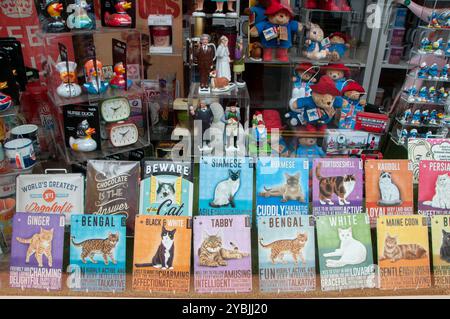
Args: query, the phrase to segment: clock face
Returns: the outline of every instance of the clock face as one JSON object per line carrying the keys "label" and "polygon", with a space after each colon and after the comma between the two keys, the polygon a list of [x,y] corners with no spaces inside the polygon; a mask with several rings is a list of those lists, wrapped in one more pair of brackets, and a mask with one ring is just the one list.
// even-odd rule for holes
{"label": "clock face", "polygon": [[130,115],[130,106],[129,101],[125,98],[112,98],[114,99],[109,99],[102,102],[101,107],[101,112],[103,119],[107,122],[116,122],[121,121],[127,119]]}
{"label": "clock face", "polygon": [[125,124],[121,125],[118,125],[111,128],[110,136],[110,140],[114,147],[119,147],[131,145],[137,142],[138,140],[138,130],[135,124]]}

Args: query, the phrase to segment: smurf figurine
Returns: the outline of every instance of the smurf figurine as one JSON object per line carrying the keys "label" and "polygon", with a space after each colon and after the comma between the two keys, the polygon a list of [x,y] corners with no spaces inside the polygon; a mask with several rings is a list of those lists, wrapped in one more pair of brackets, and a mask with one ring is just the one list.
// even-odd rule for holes
{"label": "smurf figurine", "polygon": [[428,53],[433,51],[433,47],[432,42],[427,38],[429,37],[426,37],[421,40],[421,42],[420,47],[418,51],[419,53],[424,54]]}
{"label": "smurf figurine", "polygon": [[442,69],[440,79],[442,80],[446,80],[444,81],[448,80],[449,76],[450,64],[445,64]]}
{"label": "smurf figurine", "polygon": [[406,140],[408,136],[408,131],[406,129],[402,129],[401,133],[400,134],[400,138],[399,140],[401,144],[405,144],[406,142]]}
{"label": "smurf figurine", "polygon": [[75,62],[70,62],[63,61],[56,64],[56,68],[60,74],[60,78],[62,82],[58,87],[56,91],[58,95],[65,98],[76,97],[80,95],[82,91],[80,86],[77,83],[76,71],[77,65]]}
{"label": "smurf figurine", "polygon": [[434,49],[434,54],[439,56],[444,55],[444,43],[443,38],[439,38],[437,41],[433,42],[432,47],[433,51]]}
{"label": "smurf figurine", "polygon": [[311,93],[310,85],[317,82],[318,67],[314,67],[311,63],[300,63],[295,69],[295,73],[292,79],[293,83],[293,88],[292,97],[300,98],[303,97],[310,97]]}
{"label": "smurf figurine", "polygon": [[427,101],[433,102],[437,102],[438,98],[437,97],[436,88],[433,86],[429,88],[428,93],[428,97]]}
{"label": "smurf figurine", "polygon": [[99,94],[103,93],[107,90],[108,86],[108,82],[104,81],[103,67],[102,63],[98,60],[95,61],[96,65],[94,66],[94,60],[91,59],[86,62],[84,66],[85,71],[86,83],[83,85],[89,94]]}
{"label": "smurf figurine", "polygon": [[437,64],[435,63],[434,62],[428,70],[428,79],[439,79],[439,68]]}
{"label": "smurf figurine", "polygon": [[427,101],[429,96],[427,87],[422,87],[420,90],[416,99],[416,101],[421,102],[425,102]]}
{"label": "smurf figurine", "polygon": [[446,46],[445,54],[446,56],[450,56],[450,38],[447,43],[447,48]]}
{"label": "smurf figurine", "polygon": [[415,97],[417,96],[418,92],[418,91],[416,87],[417,86],[413,86],[406,90],[406,91],[408,95],[408,101],[411,102],[415,101]]}
{"label": "smurf figurine", "polygon": [[94,20],[89,16],[88,11],[90,7],[86,0],[79,0],[74,3],[69,5],[66,10],[69,14],[67,20],[67,27],[71,29],[94,29]]}
{"label": "smurf figurine", "polygon": [[428,124],[429,122],[429,110],[423,110],[421,116],[421,120],[422,124]]}
{"label": "smurf figurine", "polygon": [[416,110],[413,115],[411,122],[411,124],[415,125],[419,125],[421,122],[421,112],[420,110]]}
{"label": "smurf figurine", "polygon": [[437,110],[433,109],[430,113],[429,118],[429,124],[433,125],[437,125]]}
{"label": "smurf figurine", "polygon": [[417,138],[418,134],[418,133],[417,129],[414,129],[410,130],[408,137],[411,138]]}
{"label": "smurf figurine", "polygon": [[447,98],[448,98],[448,94],[445,89],[444,87],[441,87],[437,93],[436,100],[437,103],[445,103]]}
{"label": "smurf figurine", "polygon": [[115,88],[116,89],[125,89],[131,87],[132,83],[132,81],[128,79],[125,82],[125,78],[126,70],[122,62],[118,62],[114,67],[114,75],[110,82],[111,87]]}
{"label": "smurf figurine", "polygon": [[432,131],[428,131],[425,135],[425,138],[430,138],[433,134],[433,132]]}
{"label": "smurf figurine", "polygon": [[429,67],[428,67],[426,62],[423,62],[420,67],[420,68],[417,73],[417,77],[423,79],[428,78],[428,73]]}
{"label": "smurf figurine", "polygon": [[411,117],[412,114],[411,109],[407,109],[403,114],[400,120],[403,123],[405,123],[409,121]]}

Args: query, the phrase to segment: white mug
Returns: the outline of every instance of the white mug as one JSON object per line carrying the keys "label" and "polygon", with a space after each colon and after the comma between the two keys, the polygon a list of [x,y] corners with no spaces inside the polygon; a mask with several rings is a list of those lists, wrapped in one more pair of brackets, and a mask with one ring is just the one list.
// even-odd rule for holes
{"label": "white mug", "polygon": [[6,156],[9,160],[11,167],[18,169],[24,169],[32,167],[36,162],[36,157],[34,152],[33,143],[31,139],[25,138],[20,138],[18,139],[14,139],[9,141],[5,143],[4,148]]}

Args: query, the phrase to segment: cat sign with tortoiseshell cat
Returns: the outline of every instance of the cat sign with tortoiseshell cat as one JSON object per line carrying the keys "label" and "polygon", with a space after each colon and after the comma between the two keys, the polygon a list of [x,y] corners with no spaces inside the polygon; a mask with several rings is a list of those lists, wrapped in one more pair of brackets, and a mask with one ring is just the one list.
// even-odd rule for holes
{"label": "cat sign with tortoiseshell cat", "polygon": [[363,213],[362,203],[363,199],[363,169],[361,160],[354,158],[323,158],[315,159],[313,163],[312,183],[313,213],[315,215],[343,214],[345,213],[352,214]]}
{"label": "cat sign with tortoiseshell cat", "polygon": [[[121,291],[125,290],[126,280],[126,217],[119,215],[72,215],[70,241],[70,264],[72,269],[80,269],[79,273],[75,271],[75,275],[80,275],[79,281],[74,281],[71,285],[70,289],[83,291],[87,290],[96,291]],[[109,280],[104,280],[104,276],[108,276]]]}
{"label": "cat sign with tortoiseshell cat", "polygon": [[64,239],[64,233],[65,219],[64,215],[57,214],[33,213],[27,213],[17,212],[13,218],[13,228],[10,267],[10,286],[14,288],[51,290],[61,290],[61,285]]}
{"label": "cat sign with tortoiseshell cat", "polygon": [[161,291],[188,292],[190,284],[190,262],[192,221],[190,217],[182,216],[160,216],[138,215],[136,221],[136,228],[134,243],[133,276],[133,289],[140,291]]}

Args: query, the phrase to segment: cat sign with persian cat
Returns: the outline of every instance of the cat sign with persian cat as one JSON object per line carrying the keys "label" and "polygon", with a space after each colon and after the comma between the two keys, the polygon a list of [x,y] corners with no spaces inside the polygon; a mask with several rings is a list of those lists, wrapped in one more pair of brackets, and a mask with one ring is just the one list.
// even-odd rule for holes
{"label": "cat sign with persian cat", "polygon": [[295,158],[275,158],[263,157],[258,159],[256,170],[256,212],[257,216],[283,216],[300,214],[304,215],[308,214],[309,202],[309,163],[307,159]]}
{"label": "cat sign with persian cat", "polygon": [[190,262],[192,222],[191,217],[179,216],[160,216],[138,215],[136,219],[134,246],[133,273],[133,278],[132,282],[133,290],[141,291],[182,292],[189,292],[190,282]]}
{"label": "cat sign with persian cat", "polygon": [[365,179],[366,201],[366,209],[371,221],[371,225],[375,226],[377,217],[387,215],[404,215],[413,214],[413,175],[411,163],[407,160],[367,160],[365,163]]}
{"label": "cat sign with persian cat", "polygon": [[259,274],[260,290],[263,292],[303,292],[316,290],[315,255],[314,221],[312,216],[298,216],[261,216],[257,218],[258,232]]}
{"label": "cat sign with persian cat", "polygon": [[426,217],[415,215],[408,215],[404,216],[382,216],[377,219],[377,236],[378,258],[380,289],[411,289],[428,288],[431,286],[428,233],[428,222]]}
{"label": "cat sign with persian cat", "polygon": [[344,213],[352,214],[363,213],[362,201],[363,197],[363,165],[361,159],[351,158],[325,158],[321,159],[315,159],[313,163],[312,181],[313,207],[313,215],[345,214]]}
{"label": "cat sign with persian cat", "polygon": [[250,158],[232,157],[225,158],[221,157],[203,157],[200,161],[199,190],[199,211],[200,215],[252,215],[253,195],[253,164]]}
{"label": "cat sign with persian cat", "polygon": [[419,184],[418,207],[418,213],[427,216],[450,214],[450,161],[431,161],[425,160],[420,162],[419,167]]}
{"label": "cat sign with persian cat", "polygon": [[316,217],[316,223],[321,286],[323,291],[327,291],[349,289],[374,288],[376,285],[376,278],[375,267],[372,256],[372,243],[370,230],[369,217],[365,214],[345,214],[343,215],[329,215]]}
{"label": "cat sign with persian cat", "polygon": [[437,216],[433,216],[431,220],[432,255],[434,284],[436,287],[448,289],[450,288],[450,275],[449,277],[450,269],[450,215],[441,215]]}
{"label": "cat sign with persian cat", "polygon": [[65,219],[64,215],[55,214],[35,213],[27,213],[17,212],[13,218],[13,228],[10,267],[10,286],[13,288],[30,289],[57,290],[61,290],[61,283],[63,256]]}
{"label": "cat sign with persian cat", "polygon": [[232,216],[198,216],[194,217],[194,243],[193,247],[194,257],[194,285],[196,293],[223,293],[252,292],[252,286],[251,239],[250,230],[251,224],[250,217],[246,215],[236,215]]}
{"label": "cat sign with persian cat", "polygon": [[119,215],[72,215],[70,239],[70,265],[75,279],[78,275],[80,280],[74,280],[70,287],[72,290],[87,291],[96,291],[115,292],[124,291],[126,287],[126,217]]}

